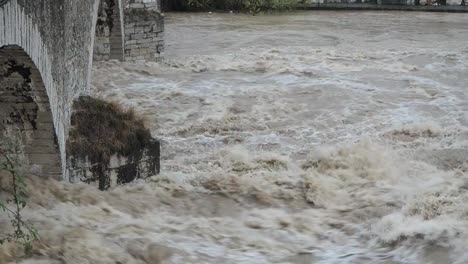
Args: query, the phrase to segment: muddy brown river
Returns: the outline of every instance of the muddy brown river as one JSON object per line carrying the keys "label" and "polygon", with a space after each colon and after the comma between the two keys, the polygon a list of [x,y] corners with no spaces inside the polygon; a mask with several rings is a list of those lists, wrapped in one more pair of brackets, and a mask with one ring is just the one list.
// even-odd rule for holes
{"label": "muddy brown river", "polygon": [[[40,232],[41,240],[35,245],[32,257],[20,259],[17,263],[71,263],[75,264],[112,263],[222,263],[375,264],[468,264],[468,63],[468,14],[404,12],[331,12],[298,12],[279,15],[199,14],[166,13],[166,49],[164,61],[137,65],[108,62],[95,64],[93,91],[95,95],[133,108],[145,118],[154,135],[162,141],[162,171],[159,175],[102,193],[92,186],[30,179],[32,195],[24,217],[32,221]],[[21,255],[21,247],[10,244],[0,248],[0,263],[15,263],[14,258]]]}

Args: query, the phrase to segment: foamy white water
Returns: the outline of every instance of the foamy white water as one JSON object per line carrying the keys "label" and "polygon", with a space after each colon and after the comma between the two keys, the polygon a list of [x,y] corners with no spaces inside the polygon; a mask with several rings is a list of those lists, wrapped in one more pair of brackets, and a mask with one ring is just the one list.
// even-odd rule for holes
{"label": "foamy white water", "polygon": [[[96,95],[134,108],[145,117],[154,135],[162,140],[162,173],[147,180],[101,192],[84,184],[69,184],[31,179],[32,191],[31,203],[26,213],[40,231],[42,241],[36,245],[34,256],[19,263],[386,263],[468,263],[468,89],[468,17],[464,14],[447,14],[400,12],[303,12],[284,15],[256,16],[225,14],[166,14],[167,50],[164,62],[134,65],[115,62],[99,63],[95,66],[94,91]],[[0,263],[10,263],[20,252],[18,246],[8,245],[0,249]]]}

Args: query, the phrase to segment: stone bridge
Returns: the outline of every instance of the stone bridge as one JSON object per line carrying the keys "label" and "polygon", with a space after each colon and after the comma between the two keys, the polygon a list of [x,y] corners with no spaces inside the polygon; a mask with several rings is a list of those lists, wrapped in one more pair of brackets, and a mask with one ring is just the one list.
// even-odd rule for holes
{"label": "stone bridge", "polygon": [[114,59],[124,61],[158,60],[162,49],[163,16],[159,12],[158,1],[152,0],[0,0],[0,138],[18,135],[22,143],[27,161],[38,174],[69,180],[66,145],[72,111],[72,105],[77,96],[87,94],[92,74],[92,59],[101,60]]}

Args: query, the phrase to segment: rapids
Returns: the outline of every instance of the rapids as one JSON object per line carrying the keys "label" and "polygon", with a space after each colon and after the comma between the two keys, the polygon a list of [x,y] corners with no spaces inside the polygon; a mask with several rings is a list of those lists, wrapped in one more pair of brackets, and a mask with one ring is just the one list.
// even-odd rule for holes
{"label": "rapids", "polygon": [[[113,61],[95,64],[93,91],[95,95],[133,108],[145,118],[154,136],[162,141],[162,174],[102,193],[89,185],[29,179],[31,198],[24,216],[32,221],[40,233],[41,239],[35,246],[32,258],[22,258],[18,263],[68,263],[72,264],[101,263],[250,263],[318,263],[323,264],[360,263],[404,264],[408,263],[459,264],[468,263],[468,48],[468,16],[461,14],[402,12],[299,12],[290,14],[253,16],[234,14],[166,14],[166,58],[159,63],[125,64]],[[13,244],[0,247],[0,263],[13,263],[15,257],[21,256],[21,248]]]}

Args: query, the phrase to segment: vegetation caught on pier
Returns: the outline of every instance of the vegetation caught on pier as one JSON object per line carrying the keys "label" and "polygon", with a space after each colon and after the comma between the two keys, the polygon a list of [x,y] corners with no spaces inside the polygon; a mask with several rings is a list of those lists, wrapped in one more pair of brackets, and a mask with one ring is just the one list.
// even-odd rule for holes
{"label": "vegetation caught on pier", "polygon": [[127,156],[141,156],[144,148],[152,140],[150,131],[145,127],[144,120],[138,117],[133,110],[125,110],[117,104],[108,102],[87,96],[81,96],[74,104],[74,111],[71,120],[71,126],[70,134],[67,145],[68,155],[75,158],[88,159],[92,165],[93,177],[81,180],[88,182],[99,181],[99,189],[104,190],[110,187],[110,180],[107,174],[106,174],[112,155]]}

